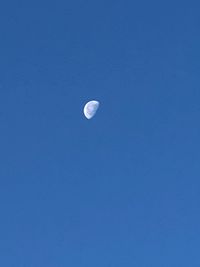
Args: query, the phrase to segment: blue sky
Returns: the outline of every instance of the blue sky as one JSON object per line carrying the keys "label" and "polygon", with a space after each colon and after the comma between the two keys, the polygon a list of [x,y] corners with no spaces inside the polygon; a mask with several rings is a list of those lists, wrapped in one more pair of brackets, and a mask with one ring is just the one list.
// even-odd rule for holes
{"label": "blue sky", "polygon": [[[199,79],[200,69],[200,20],[199,13],[200,5],[198,1],[104,1],[43,1],[30,2],[24,1],[10,1],[0,4],[0,34],[1,38],[0,61],[0,247],[0,266],[9,267],[95,267],[135,267],[177,267],[200,266],[200,163],[200,83]],[[88,121],[82,114],[84,104],[90,99],[97,99],[101,105],[95,117]]]}

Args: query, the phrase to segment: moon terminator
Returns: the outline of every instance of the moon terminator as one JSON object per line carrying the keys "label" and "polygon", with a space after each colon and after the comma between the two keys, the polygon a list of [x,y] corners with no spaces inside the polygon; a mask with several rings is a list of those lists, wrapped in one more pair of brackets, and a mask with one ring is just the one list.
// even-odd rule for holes
{"label": "moon terminator", "polygon": [[95,114],[99,107],[99,103],[100,104],[98,101],[94,100],[87,102],[85,106],[84,107],[84,111],[83,109],[84,114],[87,119],[91,119]]}

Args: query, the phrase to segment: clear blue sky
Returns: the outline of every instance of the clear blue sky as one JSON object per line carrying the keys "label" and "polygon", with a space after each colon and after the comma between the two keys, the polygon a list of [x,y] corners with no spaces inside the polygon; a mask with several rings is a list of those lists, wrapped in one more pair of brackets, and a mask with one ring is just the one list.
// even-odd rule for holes
{"label": "clear blue sky", "polygon": [[[200,266],[200,33],[199,1],[126,1],[118,0],[94,1],[90,0],[64,1],[11,1],[0,4],[0,215],[0,267],[125,267],[195,267]],[[95,117],[89,121],[84,118],[82,111],[84,103],[92,99],[100,101],[101,105]]]}

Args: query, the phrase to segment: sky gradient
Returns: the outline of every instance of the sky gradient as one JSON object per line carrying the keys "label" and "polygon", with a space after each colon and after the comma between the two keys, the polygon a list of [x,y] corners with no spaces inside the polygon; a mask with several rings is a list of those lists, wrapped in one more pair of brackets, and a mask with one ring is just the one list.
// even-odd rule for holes
{"label": "sky gradient", "polygon": [[[5,267],[147,267],[200,267],[200,77],[200,18],[199,13],[200,5],[199,1],[113,1],[82,1],[11,1],[0,3],[0,146],[0,266]],[[87,120],[82,113],[85,102],[94,99],[100,101],[100,108],[93,119]]]}

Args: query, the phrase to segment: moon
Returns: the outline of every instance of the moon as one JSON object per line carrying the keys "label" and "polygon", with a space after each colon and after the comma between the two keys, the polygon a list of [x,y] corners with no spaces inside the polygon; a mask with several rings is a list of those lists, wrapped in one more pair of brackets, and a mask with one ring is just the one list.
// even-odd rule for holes
{"label": "moon", "polygon": [[91,119],[95,114],[97,110],[99,107],[99,102],[95,100],[93,100],[88,102],[87,102],[84,107],[84,111],[83,109],[84,114],[87,119]]}

